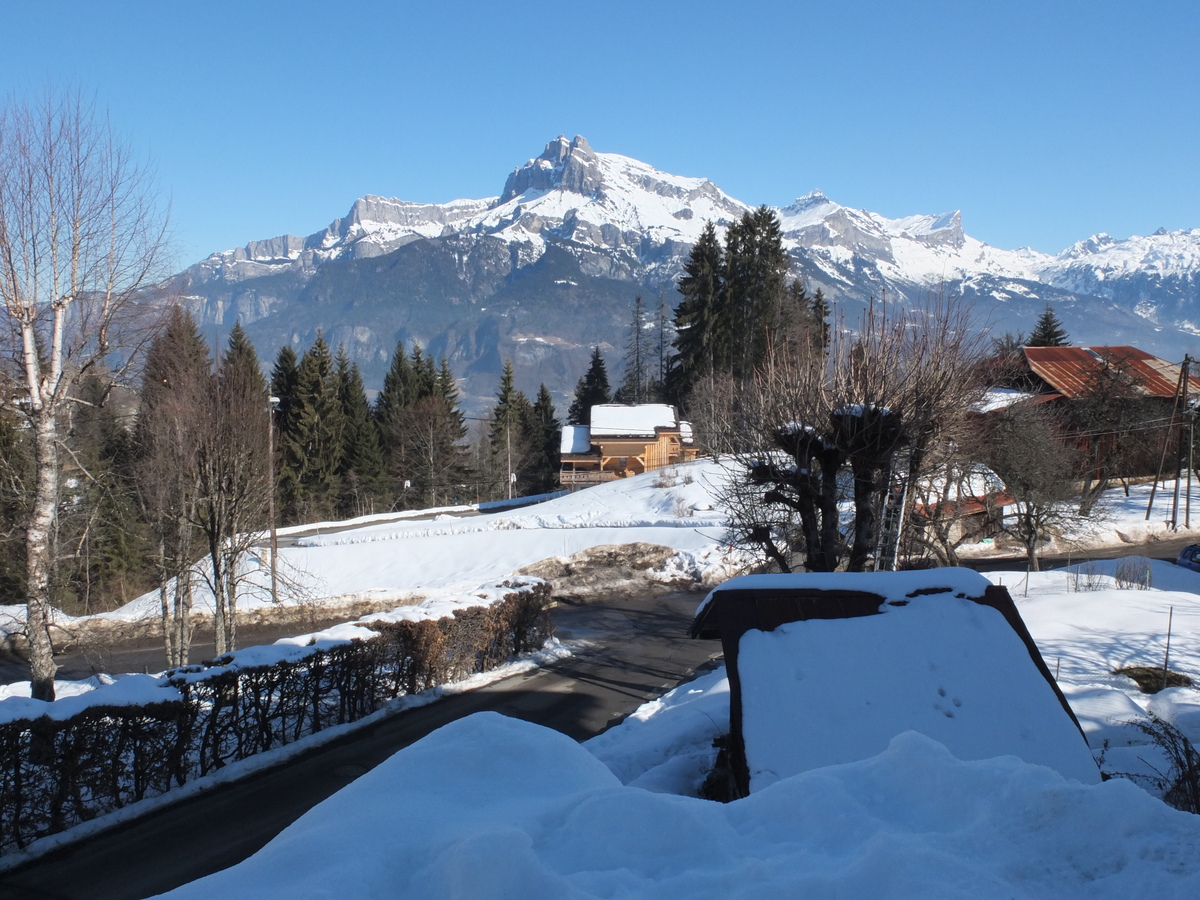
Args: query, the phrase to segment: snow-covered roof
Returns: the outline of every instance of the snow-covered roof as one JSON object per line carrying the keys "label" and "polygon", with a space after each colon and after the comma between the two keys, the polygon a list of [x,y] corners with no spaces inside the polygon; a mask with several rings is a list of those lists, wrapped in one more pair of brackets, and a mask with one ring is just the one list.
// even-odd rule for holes
{"label": "snow-covered roof", "polygon": [[988,413],[998,411],[1024,401],[1032,399],[1035,395],[1029,392],[1012,389],[995,387],[986,391],[978,402],[972,406],[972,411],[980,413]]}
{"label": "snow-covered roof", "polygon": [[560,453],[565,454],[576,454],[587,453],[590,447],[589,427],[585,425],[567,425],[562,428],[560,446]]}
{"label": "snow-covered roof", "polygon": [[679,427],[676,412],[673,406],[666,404],[644,404],[634,405],[612,404],[603,404],[591,407],[591,435],[593,439],[601,437],[643,437],[654,438],[657,428],[673,429]]}

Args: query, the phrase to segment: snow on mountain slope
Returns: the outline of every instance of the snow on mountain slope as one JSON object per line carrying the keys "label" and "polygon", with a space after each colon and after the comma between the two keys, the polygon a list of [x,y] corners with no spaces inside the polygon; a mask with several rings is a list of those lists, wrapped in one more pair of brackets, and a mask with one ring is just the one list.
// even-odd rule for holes
{"label": "snow on mountain slope", "polygon": [[631,158],[593,151],[581,135],[569,141],[562,135],[547,145],[543,153],[510,173],[501,197],[430,204],[367,196],[356,201],[347,216],[336,220],[323,231],[305,238],[286,235],[210,256],[196,267],[199,274],[231,280],[242,280],[282,269],[310,270],[321,262],[347,255],[363,258],[385,254],[413,240],[454,234],[497,237],[508,243],[521,245],[520,260],[523,265],[535,261],[544,251],[548,239],[629,257],[627,262],[652,263],[657,256],[682,256],[698,237],[707,220],[725,224],[750,208],[725,194],[707,179],[669,175]]}
{"label": "snow on mountain slope", "polygon": [[1039,274],[1047,282],[1072,291],[1110,297],[1114,294],[1112,285],[1130,277],[1142,276],[1158,280],[1195,280],[1200,268],[1200,228],[1169,232],[1161,228],[1150,236],[1132,236],[1121,241],[1102,233],[1076,243],[1039,267]]}
{"label": "snow on mountain slope", "polygon": [[[499,197],[434,204],[364,196],[323,231],[303,238],[288,234],[213,255],[193,268],[194,276],[237,281],[287,269],[307,275],[326,260],[342,257],[363,258],[385,254],[415,240],[457,235],[465,239],[491,237],[517,247],[518,266],[536,262],[550,242],[566,246],[585,261],[591,273],[638,279],[657,265],[678,266],[709,220],[722,227],[752,208],[702,178],[675,176],[624,155],[594,152],[584,137],[557,137],[537,157],[512,170]],[[1074,293],[1117,299],[1118,286],[1132,277],[1188,282],[1175,292],[1190,298],[1200,272],[1200,228],[1118,240],[1102,233],[1075,244],[1056,257],[1026,249],[997,249],[964,233],[960,211],[891,219],[872,212],[842,206],[816,190],[779,209],[787,248],[803,254],[835,280],[846,281],[845,268],[869,264],[884,280],[928,287],[985,277],[1047,284]]]}
{"label": "snow on mountain slope", "polygon": [[1051,258],[1031,250],[1001,251],[963,233],[960,211],[936,215],[919,215],[890,219],[876,213],[840,206],[819,191],[813,191],[780,210],[785,241],[794,249],[800,248],[817,258],[848,265],[856,258],[873,260],[885,278],[931,286],[983,274],[1022,279],[1036,279],[1036,264]]}

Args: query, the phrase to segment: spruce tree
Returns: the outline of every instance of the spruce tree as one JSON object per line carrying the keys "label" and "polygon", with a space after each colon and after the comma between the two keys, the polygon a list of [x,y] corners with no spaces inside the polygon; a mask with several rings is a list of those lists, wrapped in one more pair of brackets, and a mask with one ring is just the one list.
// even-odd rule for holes
{"label": "spruce tree", "polygon": [[304,520],[310,521],[332,515],[339,484],[338,473],[342,455],[343,420],[333,357],[319,330],[314,343],[305,353],[298,368],[296,418],[293,432],[287,437],[288,455],[298,471],[298,489],[292,512]]}
{"label": "spruce tree", "polygon": [[402,341],[398,341],[385,377],[382,390],[377,396],[374,411],[376,420],[383,430],[387,430],[389,418],[410,405],[416,398],[416,378],[406,350]]}
{"label": "spruce tree", "polygon": [[414,343],[412,354],[411,368],[413,376],[413,400],[417,401],[434,395],[437,387],[437,374],[433,358],[425,354],[419,344]]}
{"label": "spruce tree", "polygon": [[599,347],[594,347],[588,370],[577,384],[572,402],[568,411],[568,423],[575,425],[590,425],[591,406],[605,404],[611,401],[610,388],[605,364]]}
{"label": "spruce tree", "polygon": [[501,475],[500,495],[510,497],[521,491],[522,472],[528,464],[529,445],[528,432],[532,418],[532,408],[526,396],[515,387],[513,368],[510,360],[505,360],[497,393],[497,403],[493,410],[488,440],[494,471]]}
{"label": "spruce tree", "polygon": [[533,493],[544,493],[556,490],[559,484],[559,473],[561,466],[561,427],[557,419],[553,401],[549,391],[543,382],[532,407],[530,429],[531,443],[530,488]]}
{"label": "spruce tree", "polygon": [[270,394],[280,399],[276,414],[276,425],[282,435],[289,434],[294,423],[297,398],[298,362],[295,352],[291,346],[285,345],[278,352],[270,379]]}
{"label": "spruce tree", "polygon": [[1052,306],[1047,304],[1030,336],[1027,346],[1036,347],[1053,347],[1069,345],[1070,341],[1064,327],[1053,310]]}
{"label": "spruce tree", "polygon": [[340,515],[357,516],[374,512],[374,504],[379,491],[384,465],[378,430],[372,418],[361,374],[356,364],[350,362],[343,348],[339,347],[336,363],[338,398],[343,418],[343,437],[339,474],[341,481],[338,506]]}
{"label": "spruce tree", "polygon": [[638,404],[646,402],[647,386],[651,379],[649,374],[652,354],[645,330],[646,309],[643,299],[639,294],[635,299],[634,307],[626,341],[625,374],[622,383],[614,397],[615,402],[630,404]]}
{"label": "spruce tree", "polygon": [[817,345],[822,352],[828,349],[831,335],[829,317],[830,319],[830,309],[822,291],[819,287],[811,299],[810,314]]}
{"label": "spruce tree", "polygon": [[138,455],[134,464],[140,509],[150,522],[153,551],[160,590],[165,601],[161,623],[168,666],[187,664],[191,638],[192,564],[204,549],[196,523],[199,486],[197,451],[208,399],[212,392],[212,364],[207,346],[190,314],[176,306],[147,350],[135,437]]}
{"label": "spruce tree", "polygon": [[732,339],[727,351],[728,370],[738,378],[748,378],[765,358],[769,344],[781,326],[780,304],[784,303],[790,260],[782,244],[782,227],[776,214],[765,205],[747,214],[727,230],[721,330]]}
{"label": "spruce tree", "polygon": [[413,369],[421,373],[420,397],[404,413],[407,447],[407,465],[413,486],[412,503],[427,506],[441,505],[455,497],[461,497],[466,477],[465,451],[460,442],[465,435],[464,419],[460,410],[457,387],[447,361],[443,358],[440,368],[435,373],[430,356],[425,356],[423,360],[418,357]]}
{"label": "spruce tree", "polygon": [[405,482],[411,480],[407,459],[407,433],[406,412],[415,401],[417,379],[402,340],[398,341],[385,377],[382,389],[377,396],[373,411],[384,461],[385,480],[391,483],[390,494],[399,505],[406,506],[409,498],[405,491]]}
{"label": "spruce tree", "polygon": [[701,375],[714,371],[724,360],[724,346],[719,337],[724,256],[712,222],[708,222],[690,253],[678,286],[682,298],[675,311],[674,322],[675,327],[674,352],[667,377],[667,393],[672,402],[679,403]]}
{"label": "spruce tree", "polygon": [[669,367],[671,342],[669,337],[670,317],[665,292],[660,291],[659,304],[655,322],[656,334],[656,342],[655,347],[656,361],[652,398],[654,402],[666,402],[666,386]]}

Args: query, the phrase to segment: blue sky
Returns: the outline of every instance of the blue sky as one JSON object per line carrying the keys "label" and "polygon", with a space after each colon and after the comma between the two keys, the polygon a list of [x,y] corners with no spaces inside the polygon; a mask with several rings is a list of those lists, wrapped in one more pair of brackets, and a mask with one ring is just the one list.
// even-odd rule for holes
{"label": "blue sky", "polygon": [[706,177],[745,203],[781,205],[816,187],[840,203],[892,216],[962,210],[965,231],[998,247],[1030,246],[1052,253],[1101,230],[1117,237],[1200,226],[1200,6],[1193,2],[853,2],[668,2],[609,0],[570,4],[510,2],[389,3],[83,2],[5,3],[0,94],[26,93],[49,84],[76,84],[94,95],[135,149],[150,156],[171,202],[180,266],[255,238],[318,231],[366,193],[434,202],[499,194],[507,174],[559,134],[583,134],[596,150],[626,154],[675,174]]}

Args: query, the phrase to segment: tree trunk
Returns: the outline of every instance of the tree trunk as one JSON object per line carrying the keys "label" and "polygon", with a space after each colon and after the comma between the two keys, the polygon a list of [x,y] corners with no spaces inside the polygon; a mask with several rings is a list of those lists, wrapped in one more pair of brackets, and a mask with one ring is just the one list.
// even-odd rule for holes
{"label": "tree trunk", "polygon": [[226,643],[227,630],[224,568],[219,538],[210,533],[210,559],[212,567],[211,584],[214,601],[214,630],[215,652],[219,657],[230,649]]}
{"label": "tree trunk", "polygon": [[237,649],[236,596],[238,577],[238,563],[240,555],[233,546],[234,538],[232,535],[225,564],[226,586],[226,645],[227,651],[233,651]]}
{"label": "tree trunk", "polygon": [[27,626],[32,698],[53,702],[55,698],[54,678],[57,667],[53,659],[53,648],[49,631],[52,618],[50,576],[52,560],[52,546],[58,496],[58,454],[56,420],[52,411],[44,409],[35,417],[35,492],[26,531],[27,589]]}

